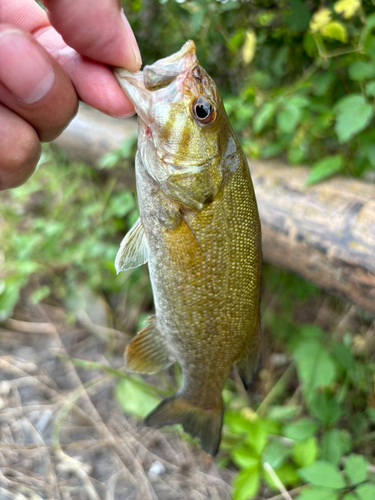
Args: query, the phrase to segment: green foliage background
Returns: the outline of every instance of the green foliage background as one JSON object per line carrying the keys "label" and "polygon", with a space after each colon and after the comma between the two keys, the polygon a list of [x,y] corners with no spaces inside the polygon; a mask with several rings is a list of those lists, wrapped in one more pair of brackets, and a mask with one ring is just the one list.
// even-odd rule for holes
{"label": "green foliage background", "polygon": [[[375,169],[374,99],[375,95],[375,17],[373,1],[346,0],[320,2],[295,0],[235,1],[196,0],[181,2],[174,1],[131,0],[125,3],[125,11],[136,34],[145,65],[174,52],[190,37],[197,43],[199,61],[217,81],[232,123],[248,155],[263,158],[280,156],[291,164],[304,163],[312,166],[308,184],[335,174],[371,177]],[[251,401],[234,380],[229,380],[224,393],[226,412],[222,446],[218,461],[224,467],[237,467],[238,472],[233,485],[233,498],[240,500],[276,495],[284,487],[300,500],[371,500],[375,498],[374,449],[375,445],[374,346],[357,348],[366,341],[357,331],[347,331],[340,336],[317,327],[308,316],[310,300],[325,300],[315,287],[296,277],[266,266],[262,317],[264,329],[272,340],[273,352],[283,355],[284,363],[277,369],[264,367]],[[87,302],[100,301],[108,306],[108,320],[117,328],[135,333],[152,309],[151,292],[146,269],[142,267],[116,276],[113,262],[122,237],[138,217],[134,186],[129,183],[136,144],[131,139],[119,151],[108,154],[96,169],[82,163],[71,162],[61,153],[46,146],[36,174],[23,187],[1,194],[0,239],[0,321],[10,317],[19,299],[34,304],[43,300],[64,305],[71,313],[72,322]],[[158,391],[137,379],[124,377],[117,386],[116,397],[126,412],[142,417],[152,408],[164,393],[175,389],[162,380]],[[357,323],[368,330],[372,319],[363,315]],[[295,316],[299,310],[305,311],[303,318]]]}
{"label": "green foliage background", "polygon": [[305,163],[313,166],[309,184],[337,172],[358,176],[375,169],[374,120],[375,72],[375,22],[374,3],[370,0],[309,1],[295,0],[238,1],[196,0],[181,2],[173,1],[133,0],[125,3],[125,10],[137,36],[145,64],[178,50],[187,39],[192,38],[196,43],[200,62],[215,79],[221,91],[235,129],[242,137],[242,143],[247,154],[253,157],[269,158],[281,154],[290,164]]}

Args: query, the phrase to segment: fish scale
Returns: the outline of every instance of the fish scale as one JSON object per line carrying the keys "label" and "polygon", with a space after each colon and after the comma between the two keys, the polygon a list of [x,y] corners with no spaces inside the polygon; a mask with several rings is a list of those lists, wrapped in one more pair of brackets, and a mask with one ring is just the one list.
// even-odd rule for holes
{"label": "fish scale", "polygon": [[219,447],[223,415],[222,391],[233,362],[246,386],[249,384],[257,362],[260,343],[259,305],[261,280],[261,238],[259,217],[250,174],[245,157],[230,125],[215,84],[199,64],[195,54],[195,45],[190,40],[178,53],[159,61],[135,74],[119,69],[114,72],[122,87],[132,101],[139,116],[138,152],[136,158],[136,179],[140,218],[123,240],[116,261],[116,269],[120,272],[148,261],[156,314],[152,322],[133,339],[126,352],[126,362],[129,370],[144,373],[153,373],[177,361],[182,367],[182,383],[176,393],[163,401],[145,420],[148,425],[161,426],[180,422],[186,431],[200,439],[203,449],[214,455]]}

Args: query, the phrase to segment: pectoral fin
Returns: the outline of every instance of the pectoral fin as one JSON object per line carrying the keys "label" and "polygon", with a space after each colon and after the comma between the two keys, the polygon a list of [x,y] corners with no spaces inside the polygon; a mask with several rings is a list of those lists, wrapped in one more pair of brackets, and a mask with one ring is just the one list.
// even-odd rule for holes
{"label": "pectoral fin", "polygon": [[142,221],[139,217],[134,225],[126,235],[121,243],[120,247],[115,260],[115,267],[117,274],[122,271],[137,267],[147,262],[148,258],[148,251],[147,242]]}
{"label": "pectoral fin", "polygon": [[179,177],[177,176],[170,176],[167,181],[159,182],[160,189],[170,198],[180,204],[186,207],[199,212],[204,208],[203,204],[193,198],[183,190],[178,187],[174,179]]}
{"label": "pectoral fin", "polygon": [[129,371],[149,374],[154,373],[171,365],[175,360],[171,352],[165,336],[158,325],[155,317],[150,324],[136,335],[127,348],[125,354],[126,366]]}
{"label": "pectoral fin", "polygon": [[257,366],[259,355],[261,340],[261,326],[259,320],[256,329],[247,346],[241,357],[235,362],[236,368],[246,389],[247,389],[252,380],[255,371]]}

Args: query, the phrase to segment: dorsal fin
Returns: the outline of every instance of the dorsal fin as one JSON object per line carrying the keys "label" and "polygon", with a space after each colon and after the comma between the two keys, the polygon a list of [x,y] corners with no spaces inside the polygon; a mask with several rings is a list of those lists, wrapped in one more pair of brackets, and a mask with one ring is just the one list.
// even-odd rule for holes
{"label": "dorsal fin", "polygon": [[137,267],[147,262],[148,258],[148,251],[147,242],[142,221],[139,217],[136,222],[126,235],[122,241],[115,260],[115,267],[117,274],[122,271]]}

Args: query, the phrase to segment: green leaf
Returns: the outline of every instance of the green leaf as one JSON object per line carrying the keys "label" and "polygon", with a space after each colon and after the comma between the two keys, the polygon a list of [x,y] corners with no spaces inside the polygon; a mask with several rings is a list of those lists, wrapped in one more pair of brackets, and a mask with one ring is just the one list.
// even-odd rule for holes
{"label": "green leaf", "polygon": [[298,441],[304,441],[314,435],[318,427],[318,426],[313,420],[306,418],[302,418],[296,422],[285,425],[283,431],[283,435],[288,438]]}
{"label": "green leaf", "polygon": [[[288,462],[284,462],[280,467],[275,470],[276,473],[280,480],[284,486],[293,486],[300,482],[300,479],[296,471],[295,466]],[[269,479],[269,474],[267,474],[266,478],[268,477]],[[268,482],[271,483],[271,481]]]}
{"label": "green leaf", "polygon": [[307,339],[300,342],[294,352],[294,356],[297,366],[299,378],[304,382],[306,391],[310,392],[316,388],[323,386],[327,386],[335,380],[336,372],[335,364],[332,360],[325,347],[324,344],[313,339]]}
{"label": "green leaf", "polygon": [[313,34],[309,31],[305,33],[303,39],[303,47],[306,53],[309,57],[314,57],[318,55],[318,50],[315,38]]}
{"label": "green leaf", "polygon": [[283,150],[285,146],[284,141],[279,141],[281,142],[276,142],[272,144],[269,144],[262,148],[261,153],[261,157],[264,158],[269,158],[277,155],[281,153]]}
{"label": "green leaf", "polygon": [[262,463],[268,462],[270,466],[274,469],[276,469],[280,467],[284,461],[286,457],[290,454],[290,448],[278,440],[271,440],[267,445],[264,450],[262,454]]}
{"label": "green leaf", "polygon": [[348,493],[343,496],[342,500],[358,500],[358,497],[355,495],[351,493]]}
{"label": "green leaf", "polygon": [[340,489],[345,487],[345,482],[340,473],[337,467],[329,462],[323,461],[318,461],[313,464],[307,467],[298,470],[298,474],[299,474],[301,478],[315,486],[318,486],[335,489]]}
{"label": "green leaf", "polygon": [[348,478],[350,485],[354,485],[362,482],[366,480],[367,476],[367,468],[369,464],[365,458],[362,455],[350,454],[346,460],[344,465],[344,469]]}
{"label": "green leaf", "polygon": [[319,74],[312,77],[311,82],[313,89],[314,94],[320,96],[325,95],[328,91],[334,80],[333,74],[329,72],[328,72],[324,74]]}
{"label": "green leaf", "polygon": [[324,335],[324,331],[322,329],[315,325],[311,324],[305,324],[300,327],[300,331],[301,337],[320,340],[323,339]]}
{"label": "green leaf", "polygon": [[375,14],[371,14],[373,15],[368,16],[366,20],[366,31],[369,32],[375,27]]}
{"label": "green leaf", "polygon": [[338,500],[338,492],[337,492],[330,488],[326,488],[318,487],[314,486],[314,487],[306,489],[301,494],[296,497],[296,500]]}
{"label": "green leaf", "polygon": [[341,23],[337,21],[332,21],[323,27],[320,31],[320,32],[323,36],[335,39],[340,41],[347,44],[348,38],[347,32],[345,26]]}
{"label": "green leaf", "polygon": [[318,182],[342,170],[344,162],[342,155],[332,155],[334,156],[329,156],[315,163],[310,171],[305,183],[308,186]]}
{"label": "green leaf", "polygon": [[288,105],[292,105],[301,108],[305,108],[309,106],[310,104],[310,100],[300,95],[293,95],[288,101]]}
{"label": "green leaf", "polygon": [[355,366],[355,361],[350,348],[342,343],[333,343],[332,348],[332,354],[339,365],[345,370],[349,370]]}
{"label": "green leaf", "polygon": [[276,406],[271,406],[268,411],[268,417],[273,420],[279,421],[283,421],[293,419],[299,411],[299,407],[290,405],[291,406],[282,406],[274,405]]}
{"label": "green leaf", "polygon": [[361,485],[356,488],[356,493],[360,500],[374,500],[375,496],[375,485],[371,484],[364,484],[366,485]]}
{"label": "green leaf", "polygon": [[244,433],[247,434],[253,432],[254,428],[251,421],[238,413],[238,412],[229,411],[224,414],[225,423],[231,430],[233,432],[240,434]]}
{"label": "green leaf", "polygon": [[41,286],[41,287],[32,292],[29,298],[30,303],[34,305],[39,303],[40,302],[49,295],[51,291],[50,287],[46,286]]}
{"label": "green leaf", "polygon": [[233,482],[233,500],[248,500],[255,497],[259,489],[260,482],[259,477],[259,471],[258,467],[251,467],[240,471],[235,478]]}
{"label": "green leaf", "polygon": [[297,442],[294,446],[292,451],[292,455],[294,460],[299,466],[303,467],[311,465],[315,460],[317,456],[318,451],[318,447],[316,438],[312,437],[302,442]]}
{"label": "green leaf", "polygon": [[375,75],[375,67],[373,62],[369,62],[361,60],[357,60],[348,67],[348,70],[350,78],[355,81],[360,81],[373,78]]}
{"label": "green leaf", "polygon": [[243,42],[244,38],[244,34],[242,30],[237,30],[229,39],[227,43],[227,47],[234,53],[238,53],[237,52]]}
{"label": "green leaf", "polygon": [[142,382],[141,378],[134,375],[134,380],[122,380],[116,385],[115,392],[115,397],[122,408],[125,412],[138,417],[143,418],[151,411],[154,409],[161,400],[161,398],[156,395],[156,389],[154,394],[138,382]]}
{"label": "green leaf", "polygon": [[4,320],[12,315],[14,307],[19,299],[22,286],[26,284],[27,278],[17,276],[15,277],[10,277],[2,281],[2,289],[0,293],[0,321]]}
{"label": "green leaf", "polygon": [[268,435],[267,429],[260,425],[257,425],[257,422],[253,423],[251,432],[246,435],[246,442],[251,446],[252,446],[256,453],[260,456],[267,443]]}
{"label": "green leaf", "polygon": [[277,116],[277,125],[279,130],[284,133],[289,133],[293,132],[300,121],[302,116],[302,112],[300,107],[292,103],[287,103],[282,109],[278,111]]}
{"label": "green leaf", "polygon": [[308,394],[307,404],[311,414],[321,421],[327,426],[333,426],[341,416],[343,412],[342,408],[335,397],[326,392],[320,391],[322,392],[315,392],[311,394]]}
{"label": "green leaf", "polygon": [[375,81],[373,81],[368,83],[367,82],[365,89],[367,95],[373,97],[375,97]]}
{"label": "green leaf", "polygon": [[201,28],[204,20],[205,14],[206,13],[204,9],[199,9],[198,11],[194,12],[191,16],[190,21],[190,25],[192,33],[197,33]]}
{"label": "green leaf", "polygon": [[273,116],[275,112],[276,106],[273,102],[267,102],[263,104],[263,105],[255,116],[253,124],[253,129],[255,133],[261,132],[265,126],[269,123]]}
{"label": "green leaf", "polygon": [[362,95],[353,94],[339,100],[335,107],[335,111],[337,115],[335,130],[340,142],[342,143],[346,142],[359,132],[367,127],[370,122],[373,115],[373,108],[365,99]]}
{"label": "green leaf", "polygon": [[375,423],[375,408],[368,408],[367,411],[369,419],[374,423]]}
{"label": "green leaf", "polygon": [[243,468],[251,468],[256,466],[260,464],[260,460],[259,455],[246,444],[243,444],[238,448],[234,450],[231,454],[234,462],[238,467]]}
{"label": "green leaf", "polygon": [[320,450],[321,458],[330,462],[334,464],[338,464],[342,456],[346,453],[350,451],[351,447],[351,439],[350,434],[345,430],[333,429],[326,432],[322,437]]}
{"label": "green leaf", "polygon": [[373,63],[375,59],[375,37],[371,35],[368,35],[365,40],[364,49],[364,53],[369,56]]}
{"label": "green leaf", "polygon": [[288,148],[287,155],[287,159],[289,164],[293,165],[297,165],[303,162],[305,155],[306,151],[299,145],[295,146],[292,146]]}
{"label": "green leaf", "polygon": [[291,8],[291,12],[287,14],[286,20],[287,24],[292,30],[301,31],[305,30],[308,27],[311,15],[309,10],[305,4],[300,0],[289,0],[290,8]]}
{"label": "green leaf", "polygon": [[133,135],[123,140],[119,150],[119,154],[123,159],[130,158],[133,156],[135,147],[137,143],[138,138],[137,135]]}
{"label": "green leaf", "polygon": [[115,193],[110,199],[102,215],[102,220],[106,221],[115,217],[122,218],[131,211],[134,207],[134,199],[131,193],[126,191]]}
{"label": "green leaf", "polygon": [[360,500],[374,500],[375,496],[375,485],[371,484],[364,484],[366,485],[361,485],[356,488],[356,493]]}

